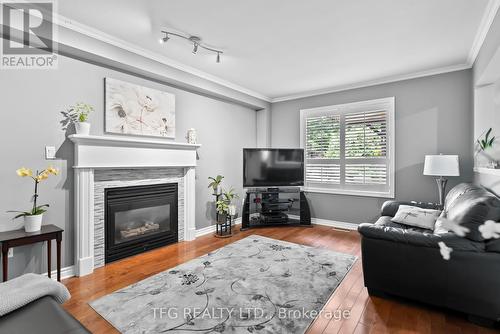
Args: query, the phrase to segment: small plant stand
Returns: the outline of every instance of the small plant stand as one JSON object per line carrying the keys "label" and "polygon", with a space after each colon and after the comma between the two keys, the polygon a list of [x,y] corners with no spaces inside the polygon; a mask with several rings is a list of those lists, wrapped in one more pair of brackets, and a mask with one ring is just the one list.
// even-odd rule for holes
{"label": "small plant stand", "polygon": [[[227,238],[232,236],[233,235],[232,230],[232,226],[233,220],[232,216],[228,215],[226,215],[222,217],[217,210],[217,207],[216,208],[216,215],[215,219],[216,229],[214,236],[218,238]],[[216,207],[219,199],[222,195],[223,194],[212,194],[216,197],[215,201],[215,205]]]}
{"label": "small plant stand", "polygon": [[220,238],[225,238],[233,236],[232,229],[232,225],[233,221],[232,216],[228,215],[227,215],[224,220],[223,222],[216,221],[216,231],[214,235],[215,237]]}

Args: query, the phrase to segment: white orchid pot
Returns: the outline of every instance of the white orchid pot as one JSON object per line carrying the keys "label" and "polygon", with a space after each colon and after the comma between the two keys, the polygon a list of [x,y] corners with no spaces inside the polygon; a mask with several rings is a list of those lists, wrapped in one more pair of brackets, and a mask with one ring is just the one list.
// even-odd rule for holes
{"label": "white orchid pot", "polygon": [[484,165],[487,167],[492,168],[496,168],[498,164],[498,161],[500,161],[500,146],[499,148],[497,144],[493,147],[489,147],[482,151],[482,157],[483,157],[482,161],[482,165]]}
{"label": "white orchid pot", "polygon": [[43,214],[38,214],[40,215],[28,215],[24,216],[24,225],[25,231],[29,233],[33,232],[37,232],[41,230],[41,229]]}
{"label": "white orchid pot", "polygon": [[81,135],[88,135],[90,134],[90,130],[91,124],[88,122],[76,122],[75,125],[76,134]]}

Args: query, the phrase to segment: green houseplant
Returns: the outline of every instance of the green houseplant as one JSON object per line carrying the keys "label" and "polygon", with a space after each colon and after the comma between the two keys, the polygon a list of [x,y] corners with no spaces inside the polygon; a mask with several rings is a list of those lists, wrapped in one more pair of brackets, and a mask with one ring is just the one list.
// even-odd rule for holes
{"label": "green houseplant", "polygon": [[233,200],[239,198],[238,193],[237,195],[232,187],[229,191],[224,191],[223,193],[224,199],[227,203],[228,207],[228,211],[227,213],[232,216],[235,216],[236,214],[236,206],[233,202]]}
{"label": "green houseplant", "polygon": [[221,187],[220,185],[221,183],[224,178],[224,176],[220,175],[215,176],[217,177],[211,177],[207,178],[212,182],[209,183],[208,188],[212,188],[213,190],[213,194],[215,195],[219,195],[221,192]]}
{"label": "green houseplant", "polygon": [[72,106],[68,109],[67,114],[71,121],[75,126],[76,133],[82,135],[89,135],[90,131],[90,127],[91,125],[88,121],[88,117],[90,113],[94,111],[94,109],[91,105],[83,103],[77,103],[76,105]]}
{"label": "green houseplant", "polygon": [[236,206],[233,202],[234,199],[239,198],[238,193],[237,195],[232,187],[230,190],[224,191],[222,193],[222,198],[218,199],[216,203],[216,208],[217,212],[219,215],[219,220],[223,222],[226,217],[227,216],[232,216],[236,215]]}
{"label": "green houseplant", "polygon": [[489,128],[485,133],[483,138],[478,138],[477,141],[478,147],[477,152],[486,158],[488,163],[489,167],[494,168],[498,165],[498,161],[500,158],[500,153],[498,150],[497,145],[495,145],[496,136],[491,136],[493,128]]}
{"label": "green houseplant", "polygon": [[31,178],[34,182],[34,186],[33,205],[30,211],[7,211],[18,213],[14,218],[15,219],[22,217],[24,218],[24,227],[26,232],[36,232],[40,230],[42,221],[43,215],[46,211],[46,208],[50,206],[48,204],[38,205],[37,201],[39,196],[38,192],[39,188],[39,184],[43,181],[49,178],[50,175],[58,175],[59,170],[51,166],[41,171],[36,171],[36,173],[33,173],[32,169],[22,167],[16,171],[17,175],[21,177],[27,177]]}

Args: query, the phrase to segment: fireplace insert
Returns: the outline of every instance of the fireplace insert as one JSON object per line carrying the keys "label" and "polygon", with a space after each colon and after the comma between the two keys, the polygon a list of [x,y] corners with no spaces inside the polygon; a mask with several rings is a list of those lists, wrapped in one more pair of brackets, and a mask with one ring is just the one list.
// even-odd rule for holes
{"label": "fireplace insert", "polygon": [[176,182],[169,184],[161,184],[134,186],[105,189],[105,263],[110,262],[179,241],[178,240],[178,186]]}

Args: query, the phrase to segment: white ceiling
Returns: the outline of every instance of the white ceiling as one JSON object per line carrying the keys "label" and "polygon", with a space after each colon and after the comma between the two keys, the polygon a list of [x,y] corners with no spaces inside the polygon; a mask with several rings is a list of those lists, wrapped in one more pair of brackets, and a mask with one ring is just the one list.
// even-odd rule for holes
{"label": "white ceiling", "polygon": [[[486,0],[262,0],[148,0],[66,0],[58,2],[58,10],[61,15],[155,53],[161,54],[178,62],[271,98],[275,98],[330,88],[342,87],[384,78],[434,70],[445,67],[470,65],[470,54],[486,13],[491,7]],[[191,53],[192,48],[187,41],[173,38],[166,44],[159,44],[160,30],[165,28],[201,37],[206,44],[225,50],[221,63],[217,64],[213,54],[200,50],[196,56]]]}

